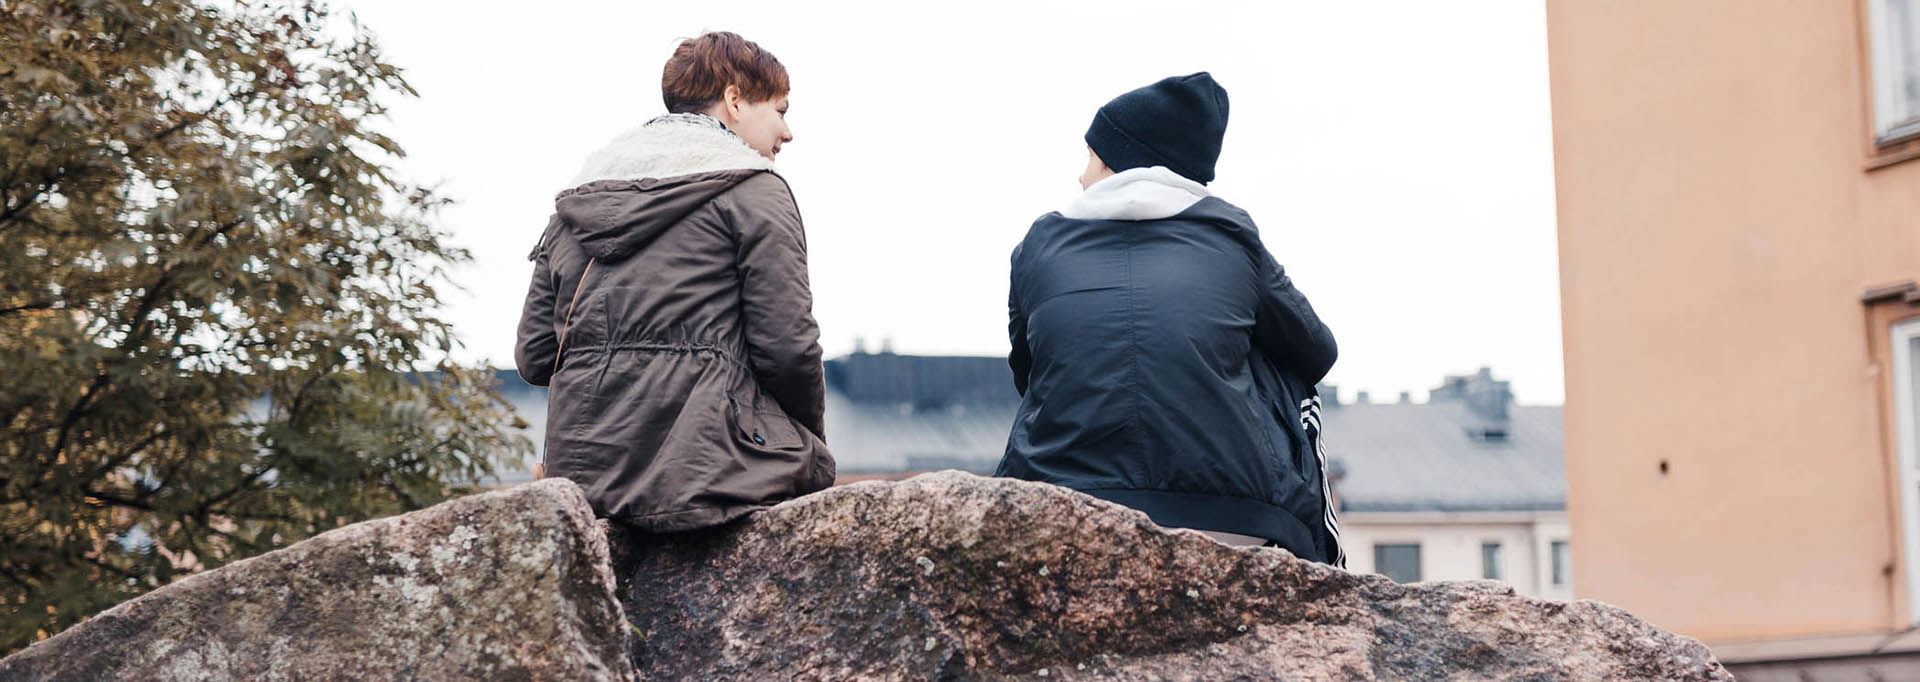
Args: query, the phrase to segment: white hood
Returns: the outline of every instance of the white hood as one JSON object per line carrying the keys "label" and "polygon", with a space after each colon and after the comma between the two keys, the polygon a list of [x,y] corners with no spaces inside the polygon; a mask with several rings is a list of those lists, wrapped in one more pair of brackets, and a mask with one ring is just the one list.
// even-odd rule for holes
{"label": "white hood", "polygon": [[774,169],[774,162],[762,156],[744,141],[717,123],[707,124],[691,120],[684,115],[667,115],[625,133],[589,156],[571,186],[577,186],[597,180],[631,180],[645,178],[665,178],[711,171],[739,169]]}
{"label": "white hood", "polygon": [[1152,220],[1170,217],[1185,210],[1210,194],[1205,186],[1179,175],[1163,166],[1128,169],[1103,179],[1088,187],[1061,212],[1064,217],[1087,220]]}

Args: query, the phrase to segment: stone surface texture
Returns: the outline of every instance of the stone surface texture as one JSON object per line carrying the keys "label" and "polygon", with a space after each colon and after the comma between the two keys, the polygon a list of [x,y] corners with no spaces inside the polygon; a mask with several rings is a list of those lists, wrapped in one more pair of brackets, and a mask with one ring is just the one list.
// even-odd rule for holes
{"label": "stone surface texture", "polygon": [[860,482],[779,505],[724,528],[663,537],[611,530],[614,565],[627,615],[634,627],[633,659],[644,680],[1484,680],[1731,680],[1730,676],[1701,643],[1652,626],[1617,608],[1591,601],[1564,603],[1521,597],[1500,584],[1481,581],[1406,585],[1299,560],[1279,549],[1228,548],[1197,533],[1162,529],[1137,512],[1054,486],[944,472],[893,483]]}
{"label": "stone surface texture", "polygon": [[283,549],[178,581],[123,604],[0,661],[0,680],[355,680],[368,679],[623,680],[633,678],[602,527],[596,523],[584,496],[572,482],[550,480],[458,499],[421,511],[344,527]]}

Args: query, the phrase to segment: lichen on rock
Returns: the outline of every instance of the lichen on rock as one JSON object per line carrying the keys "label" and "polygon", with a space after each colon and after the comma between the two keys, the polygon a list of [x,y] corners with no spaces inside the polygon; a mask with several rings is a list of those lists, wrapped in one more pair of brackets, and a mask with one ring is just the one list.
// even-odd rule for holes
{"label": "lichen on rock", "polygon": [[73,680],[304,680],[421,679],[632,680],[604,535],[578,487],[556,479],[463,498],[421,511],[344,527],[286,548],[181,580],[123,604],[0,661],[0,679]]}

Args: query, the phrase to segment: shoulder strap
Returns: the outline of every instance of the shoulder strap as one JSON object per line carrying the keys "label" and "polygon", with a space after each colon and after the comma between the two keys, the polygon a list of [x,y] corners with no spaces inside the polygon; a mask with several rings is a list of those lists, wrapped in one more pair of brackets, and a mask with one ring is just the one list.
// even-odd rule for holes
{"label": "shoulder strap", "polygon": [[561,330],[558,347],[555,353],[553,373],[558,373],[566,346],[566,342],[571,330],[571,318],[585,284],[592,271],[597,258],[590,258],[571,298],[569,304]]}

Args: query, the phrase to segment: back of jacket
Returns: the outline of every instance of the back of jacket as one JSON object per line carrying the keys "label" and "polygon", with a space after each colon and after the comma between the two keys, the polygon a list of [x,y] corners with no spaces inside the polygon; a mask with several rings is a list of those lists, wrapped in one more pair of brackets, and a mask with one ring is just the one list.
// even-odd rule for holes
{"label": "back of jacket", "polygon": [[1037,220],[1013,256],[1010,301],[1011,364],[1023,400],[998,474],[1063,485],[1146,512],[1161,524],[1265,537],[1306,558],[1335,561],[1322,468],[1301,419],[1300,403],[1331,366],[1336,352],[1331,334],[1260,243],[1250,217],[1225,201],[1210,196],[1169,218],[1150,220],[1079,220],[1052,213]]}
{"label": "back of jacket", "polygon": [[595,159],[601,165],[644,176],[629,180],[604,170],[557,197],[555,216],[534,255],[535,270],[520,325],[516,357],[523,378],[550,387],[545,456],[549,473],[578,482],[598,512],[652,532],[671,532],[716,525],[785,499],[822,489],[833,482],[836,467],[823,442],[824,386],[817,327],[811,313],[804,230],[789,188],[752,150],[722,129],[669,120],[637,131]]}

